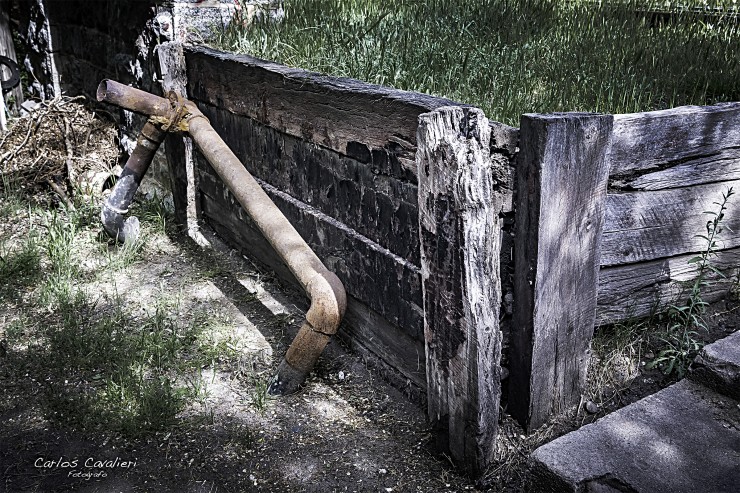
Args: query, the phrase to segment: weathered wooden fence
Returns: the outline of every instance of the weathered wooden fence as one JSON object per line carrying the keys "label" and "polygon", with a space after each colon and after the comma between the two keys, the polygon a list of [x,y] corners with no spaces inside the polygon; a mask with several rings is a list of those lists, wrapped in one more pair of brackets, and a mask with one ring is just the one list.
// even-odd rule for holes
{"label": "weathered wooden fence", "polygon": [[[589,359],[589,349],[595,323],[604,324],[646,315],[677,302],[686,294],[686,283],[697,276],[697,266],[688,261],[708,246],[705,238],[709,211],[719,212],[717,204],[729,187],[740,186],[740,104],[735,103],[706,107],[689,107],[627,115],[525,115],[522,119],[518,167],[515,254],[515,312],[510,355],[509,411],[528,428],[536,428],[553,414],[579,403]],[[740,265],[740,208],[730,201],[712,265],[730,274]],[[729,279],[706,286],[701,297],[712,302],[727,292]]]}
{"label": "weathered wooden fence", "polygon": [[[152,0],[137,1],[148,8],[131,10],[123,0],[107,0],[82,18],[75,12],[91,3],[86,0],[23,0],[22,14],[28,43],[41,46],[50,39],[38,71],[38,94],[94,93],[100,78],[112,77],[154,92],[159,59],[164,88],[177,90],[193,100],[328,267],[343,280],[349,295],[348,312],[339,334],[411,397],[425,398],[442,447],[474,473],[484,469],[492,455],[501,398],[501,363],[509,369],[507,408],[527,429],[536,428],[553,414],[580,402],[594,327],[642,315],[676,301],[697,270],[688,260],[707,245],[695,235],[705,232],[707,214],[730,185],[740,189],[740,103],[624,115],[561,114],[522,116],[521,130],[488,121],[479,110],[439,98],[315,74],[244,56],[162,42],[169,34],[155,30],[152,15],[164,15],[177,25],[177,12]],[[176,213],[194,235],[200,222],[209,225],[227,241],[291,281],[290,275],[188,139],[170,136],[166,142]],[[732,201],[713,266],[730,271],[740,265],[740,214]],[[721,297],[728,281],[707,286],[702,295],[707,302]],[[127,126],[141,127],[127,115]]]}
{"label": "weathered wooden fence", "polygon": [[[438,432],[440,446],[472,472],[479,472],[491,461],[501,400],[502,355],[509,369],[507,410],[528,429],[536,428],[550,416],[580,402],[594,327],[647,313],[674,300],[695,273],[688,259],[701,249],[707,209],[740,177],[740,104],[614,116],[587,114],[523,115],[520,130],[489,121],[479,110],[442,99],[297,70],[246,56],[235,56],[204,48],[165,44],[158,49],[166,88],[187,92],[329,268],[342,278],[351,300],[340,335],[410,396],[425,396],[430,420]],[[167,140],[176,208],[191,226],[203,221],[228,241],[290,280],[290,275],[206,163],[179,137]],[[727,216],[728,225],[715,266],[731,268],[737,264],[740,219],[731,209]],[[715,284],[703,295],[710,300],[722,295],[723,285]],[[513,241],[510,225],[513,210],[515,226]],[[508,318],[513,293],[513,320]]]}
{"label": "weathered wooden fence", "polygon": [[[501,391],[502,331],[509,373],[507,410],[528,429],[536,428],[554,414],[579,403],[583,391],[594,326],[639,316],[672,301],[695,272],[687,260],[704,246],[695,236],[705,230],[704,212],[740,177],[740,104],[615,116],[573,113],[523,116],[519,130],[488,121],[481,111],[441,99],[311,73],[252,58],[173,44],[160,47],[165,82],[182,72],[181,90],[187,92],[330,269],[339,274],[351,298],[341,335],[411,395],[425,395],[430,420],[438,432],[440,446],[473,472],[480,472],[491,459],[497,428]],[[220,235],[290,280],[288,273],[197,151],[189,175],[173,165],[175,202],[180,210],[188,208]],[[715,266],[734,267],[740,239],[735,232],[725,235]],[[168,151],[173,164],[181,161],[182,144],[174,142]],[[503,219],[515,209],[513,242]],[[507,326],[506,307],[513,283],[513,318]],[[735,231],[740,218],[729,211],[727,224]],[[719,283],[704,295],[709,300],[722,294]]]}

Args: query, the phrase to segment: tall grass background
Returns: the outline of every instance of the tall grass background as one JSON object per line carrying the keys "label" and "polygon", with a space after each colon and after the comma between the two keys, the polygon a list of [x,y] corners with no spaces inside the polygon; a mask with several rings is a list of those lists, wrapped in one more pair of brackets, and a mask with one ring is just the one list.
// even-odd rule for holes
{"label": "tall grass background", "polygon": [[737,2],[596,1],[520,0],[284,0],[284,16],[277,20],[268,15],[258,15],[249,23],[243,16],[217,32],[209,44],[220,49],[247,54],[331,75],[351,77],[373,83],[432,94],[481,107],[491,119],[518,126],[520,114],[532,112],[578,111],[626,113],[693,104],[706,104],[740,100],[740,34]]}

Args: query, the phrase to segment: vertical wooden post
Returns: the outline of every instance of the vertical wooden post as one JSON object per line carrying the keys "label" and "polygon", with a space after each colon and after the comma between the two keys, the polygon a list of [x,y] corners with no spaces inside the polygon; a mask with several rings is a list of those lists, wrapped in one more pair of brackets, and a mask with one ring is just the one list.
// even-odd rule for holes
{"label": "vertical wooden post", "polygon": [[551,414],[560,412],[578,403],[584,385],[595,321],[600,247],[609,169],[605,157],[610,143],[613,118],[609,115],[571,113],[548,115],[524,115],[521,120],[519,161],[517,172],[517,196],[515,246],[514,313],[511,342],[509,396],[509,412],[528,430],[536,428],[545,422]]}
{"label": "vertical wooden post", "polygon": [[[199,230],[200,214],[200,207],[198,193],[198,178],[192,139],[187,135],[169,134],[165,142],[165,149],[169,166],[170,183],[175,209],[175,218],[180,225],[186,227],[189,236],[200,245],[208,244]],[[173,91],[187,98],[187,81],[186,64],[182,44],[178,42],[167,42],[159,45],[158,50],[159,63],[162,76],[162,86],[164,91]]]}
{"label": "vertical wooden post", "polygon": [[[9,19],[9,11],[10,7],[9,2],[2,0],[0,3],[0,55],[7,57],[14,61],[18,62],[12,36]],[[24,101],[22,84],[20,84],[9,92],[9,96],[13,97],[14,101],[9,107],[5,99],[5,94],[3,94],[3,106],[2,110],[5,111],[6,107],[10,109],[13,114],[19,114],[20,110],[20,106]],[[6,79],[8,74],[3,74]]]}
{"label": "vertical wooden post", "polygon": [[500,226],[499,215],[503,202],[493,177],[489,148],[490,132],[488,121],[479,109],[444,107],[420,116],[417,134],[417,160],[422,279],[429,418],[437,430],[439,447],[448,450],[454,459],[474,474],[480,473],[490,461],[497,431],[500,399],[500,361],[501,339],[499,320],[501,291],[499,273]]}

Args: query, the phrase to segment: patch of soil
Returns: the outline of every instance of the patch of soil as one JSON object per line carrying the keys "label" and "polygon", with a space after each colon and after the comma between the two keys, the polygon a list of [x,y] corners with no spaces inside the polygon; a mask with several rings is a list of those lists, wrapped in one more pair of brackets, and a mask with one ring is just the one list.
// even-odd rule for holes
{"label": "patch of soil", "polygon": [[81,428],[61,417],[47,415],[44,399],[44,383],[33,378],[36,362],[25,360],[22,348],[11,348],[0,360],[0,391],[3,403],[0,407],[0,471],[3,491],[83,491],[242,492],[246,491],[315,492],[353,491],[360,492],[413,492],[476,491],[475,486],[433,451],[433,440],[421,409],[407,401],[401,393],[370,373],[360,359],[350,354],[336,341],[332,342],[300,394],[261,402],[256,380],[269,378],[302,319],[302,296],[234,255],[230,260],[215,252],[203,252],[183,239],[156,238],[146,250],[145,259],[125,270],[114,287],[104,278],[93,282],[95,290],[119,292],[129,307],[149,311],[153,292],[181,292],[181,311],[199,302],[227,325],[248,334],[239,359],[220,361],[204,369],[207,399],[191,403],[170,429],[131,437],[107,429],[103,423],[98,429]]}

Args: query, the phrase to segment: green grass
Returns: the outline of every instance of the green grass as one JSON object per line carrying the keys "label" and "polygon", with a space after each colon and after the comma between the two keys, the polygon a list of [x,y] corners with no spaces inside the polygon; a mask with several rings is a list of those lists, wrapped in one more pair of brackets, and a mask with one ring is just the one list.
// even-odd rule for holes
{"label": "green grass", "polygon": [[74,209],[64,208],[47,210],[4,180],[0,189],[0,227],[13,233],[10,238],[0,235],[0,339],[7,338],[9,371],[15,372],[18,382],[39,382],[41,410],[47,419],[84,430],[107,430],[133,436],[167,428],[182,422],[180,414],[191,401],[206,402],[206,387],[203,381],[203,369],[236,357],[236,351],[213,338],[215,318],[198,307],[183,306],[180,296],[171,292],[171,287],[162,285],[154,298],[131,302],[118,295],[104,295],[98,286],[113,284],[114,293],[119,272],[146,258],[147,241],[170,230],[169,216],[161,201],[140,203],[136,208],[142,220],[142,241],[127,245],[110,245],[106,236],[99,235],[98,204],[76,204]]}
{"label": "green grass", "polygon": [[[520,114],[533,112],[584,111],[627,113],[692,104],[705,104],[740,100],[740,40],[738,22],[725,15],[704,18],[669,6],[678,2],[628,0],[617,2],[530,0],[473,0],[457,2],[439,0],[285,0],[285,18],[277,23],[262,15],[247,27],[238,19],[216,34],[210,42],[216,48],[252,55],[319,72],[447,97],[482,108],[491,119],[518,126]],[[664,5],[676,14],[663,22],[638,11]],[[726,5],[731,12],[733,2],[708,2]]]}

